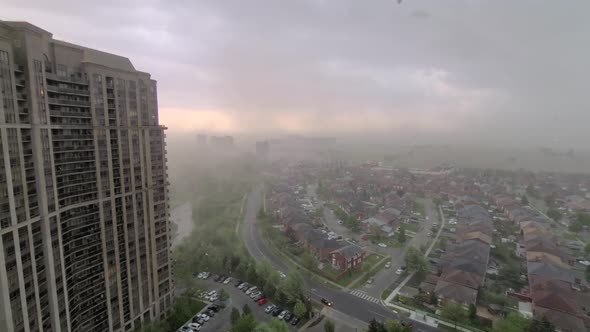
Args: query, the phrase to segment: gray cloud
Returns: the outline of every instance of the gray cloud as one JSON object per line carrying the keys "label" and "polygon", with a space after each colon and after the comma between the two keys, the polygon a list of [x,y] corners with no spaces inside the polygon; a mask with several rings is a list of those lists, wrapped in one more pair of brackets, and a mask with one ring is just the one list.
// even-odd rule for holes
{"label": "gray cloud", "polygon": [[465,140],[499,144],[550,144],[580,147],[590,139],[587,128],[590,117],[586,80],[590,72],[590,23],[585,16],[590,8],[588,1],[559,2],[555,1],[408,1],[304,0],[300,1],[240,0],[86,2],[76,1],[7,1],[1,14],[4,18],[26,20],[53,32],[57,38],[129,56],[137,67],[150,72],[159,81],[160,107],[163,113],[170,109],[215,110],[232,118],[242,131],[273,131],[398,134],[410,139],[415,132],[434,141],[460,142]]}

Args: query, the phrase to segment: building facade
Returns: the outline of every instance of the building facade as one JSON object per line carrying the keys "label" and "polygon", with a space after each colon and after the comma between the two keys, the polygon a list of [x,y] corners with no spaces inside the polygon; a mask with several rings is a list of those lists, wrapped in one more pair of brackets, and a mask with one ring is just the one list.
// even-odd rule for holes
{"label": "building facade", "polygon": [[146,321],[161,318],[173,301],[173,287],[169,257],[168,190],[164,127],[158,124],[156,83],[149,74],[137,71],[127,58],[52,39],[52,34],[28,23],[0,21],[0,331],[130,331]]}

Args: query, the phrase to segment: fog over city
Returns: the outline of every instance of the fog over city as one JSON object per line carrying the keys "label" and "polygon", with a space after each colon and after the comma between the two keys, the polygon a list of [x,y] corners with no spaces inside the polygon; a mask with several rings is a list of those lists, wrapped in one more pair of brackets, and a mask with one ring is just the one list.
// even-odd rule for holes
{"label": "fog over city", "polygon": [[80,1],[24,1],[4,0],[0,16],[5,19],[30,21],[53,33],[56,38],[128,56],[138,70],[149,70],[158,82],[161,121],[172,131],[200,131],[251,134],[307,134],[389,139],[405,143],[478,143],[500,146],[547,146],[559,148],[583,148],[590,138],[586,127],[590,117],[586,78],[590,70],[588,39],[590,3],[583,1],[564,2],[558,1],[427,1],[414,0],[336,1],[123,1],[92,2]]}

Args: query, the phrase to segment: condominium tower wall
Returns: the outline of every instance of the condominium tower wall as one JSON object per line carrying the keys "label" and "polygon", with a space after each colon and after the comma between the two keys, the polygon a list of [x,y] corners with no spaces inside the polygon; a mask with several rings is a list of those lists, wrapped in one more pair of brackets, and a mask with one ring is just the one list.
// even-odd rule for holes
{"label": "condominium tower wall", "polygon": [[137,71],[127,58],[52,39],[52,34],[28,23],[0,21],[0,331],[131,331],[143,322],[160,318],[173,303],[173,287],[169,257],[170,248],[168,190],[164,127],[159,125],[156,83],[148,73]]}

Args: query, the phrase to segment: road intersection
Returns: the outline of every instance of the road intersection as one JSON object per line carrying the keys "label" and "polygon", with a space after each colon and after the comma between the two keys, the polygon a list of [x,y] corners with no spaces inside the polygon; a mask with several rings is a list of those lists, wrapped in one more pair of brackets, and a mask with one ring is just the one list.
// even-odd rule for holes
{"label": "road intersection", "polygon": [[[380,320],[394,319],[399,320],[399,316],[385,307],[380,302],[376,303],[369,298],[364,298],[339,289],[335,289],[331,286],[326,285],[321,282],[313,280],[304,274],[304,279],[308,290],[312,299],[317,300],[325,297],[334,303],[334,307],[328,309],[338,311],[362,321],[367,322],[373,318]],[[243,216],[243,224],[241,228],[241,234],[248,252],[257,260],[267,260],[276,269],[288,273],[291,268],[283,259],[279,257],[270,249],[263,240],[256,226],[256,216],[259,209],[262,204],[262,187],[258,186],[251,191],[247,196]],[[414,321],[415,331],[436,331],[437,329],[431,326],[425,325]],[[380,298],[380,295],[376,297],[372,296],[374,298]]]}

